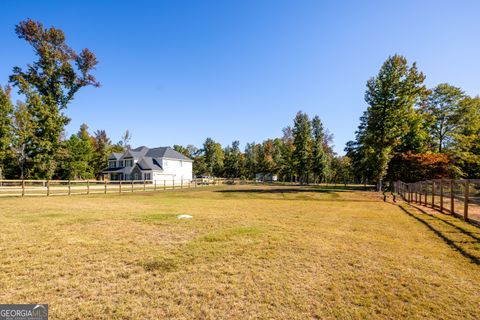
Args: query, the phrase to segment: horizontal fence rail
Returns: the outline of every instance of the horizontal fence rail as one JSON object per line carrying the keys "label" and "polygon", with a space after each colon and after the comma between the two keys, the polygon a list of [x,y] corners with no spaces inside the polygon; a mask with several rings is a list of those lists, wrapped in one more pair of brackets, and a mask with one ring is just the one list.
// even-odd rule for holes
{"label": "horizontal fence rail", "polygon": [[5,196],[42,196],[92,194],[123,193],[172,190],[177,190],[229,184],[251,184],[256,182],[251,180],[237,179],[228,179],[216,178],[214,179],[183,179],[161,180],[0,180],[0,197]]}
{"label": "horizontal fence rail", "polygon": [[449,213],[463,219],[480,225],[480,179],[464,179],[460,180],[448,179],[435,179],[411,183],[407,183],[400,181],[394,182],[393,187],[393,192],[400,195],[405,201],[425,206],[430,207],[443,213]]}

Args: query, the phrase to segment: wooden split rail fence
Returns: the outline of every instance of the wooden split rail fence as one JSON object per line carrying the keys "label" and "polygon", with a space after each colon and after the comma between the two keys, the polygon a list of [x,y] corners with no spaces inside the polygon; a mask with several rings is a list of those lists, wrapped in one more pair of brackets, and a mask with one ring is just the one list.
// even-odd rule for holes
{"label": "wooden split rail fence", "polygon": [[123,180],[122,181],[100,180],[0,180],[0,196],[41,196],[91,194],[99,194],[155,191],[172,190],[176,190],[226,184],[243,184],[252,183],[251,181],[238,179],[215,179],[210,181],[206,181],[199,179],[186,180],[180,179],[177,180]]}
{"label": "wooden split rail fence", "polygon": [[429,180],[412,183],[407,183],[400,181],[394,182],[392,191],[400,195],[405,201],[425,206],[430,207],[444,213],[448,213],[462,218],[466,221],[470,221],[480,225],[480,179],[464,179],[460,180],[448,179],[436,179],[434,180]]}

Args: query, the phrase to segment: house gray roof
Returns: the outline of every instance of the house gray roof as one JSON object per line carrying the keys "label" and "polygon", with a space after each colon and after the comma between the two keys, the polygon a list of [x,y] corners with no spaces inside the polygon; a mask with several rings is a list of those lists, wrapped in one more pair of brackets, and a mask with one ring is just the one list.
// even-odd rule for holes
{"label": "house gray roof", "polygon": [[130,174],[133,170],[134,167],[125,167],[123,168],[108,168],[103,171],[103,172],[108,173],[117,173]]}
{"label": "house gray roof", "polygon": [[191,159],[176,151],[170,147],[166,147],[148,148],[144,146],[129,150],[122,154],[120,158],[115,159],[121,160],[127,158],[132,158],[139,159],[143,157],[158,158],[165,158],[192,161]]}
{"label": "house gray roof", "polygon": [[112,152],[108,158],[110,160],[117,160],[121,158],[123,154],[124,153],[113,152],[113,154]]}
{"label": "house gray roof", "polygon": [[156,159],[148,157],[143,157],[142,159],[137,162],[137,166],[139,166],[141,170],[163,170],[159,163]]}
{"label": "house gray roof", "polygon": [[[143,146],[137,148],[129,150],[123,153],[113,153],[107,158],[110,160],[121,160],[131,158],[138,160],[136,164],[141,170],[163,170],[158,159],[163,158],[186,161],[192,161],[191,159],[169,147],[148,148]],[[131,169],[121,168],[109,168],[103,171],[106,172],[112,172],[119,173],[130,174]]]}
{"label": "house gray roof", "polygon": [[167,158],[174,159],[191,161],[191,159],[173,149],[174,148],[168,147],[156,147],[158,148],[154,148],[148,149],[148,150],[145,155],[146,157],[159,158]]}

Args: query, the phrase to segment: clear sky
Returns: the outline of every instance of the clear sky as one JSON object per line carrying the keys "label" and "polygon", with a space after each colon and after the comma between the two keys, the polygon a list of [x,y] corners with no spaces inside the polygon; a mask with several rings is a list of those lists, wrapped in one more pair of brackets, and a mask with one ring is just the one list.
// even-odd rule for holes
{"label": "clear sky", "polygon": [[302,110],[312,115],[318,114],[334,136],[335,150],[341,155],[346,141],[353,139],[359,117],[366,107],[363,99],[366,81],[376,73],[387,56],[397,53],[405,55],[410,62],[415,61],[427,77],[426,83],[429,87],[445,82],[462,87],[468,94],[477,95],[480,90],[480,1],[278,1],[36,1],[2,0],[0,4],[0,83],[5,85],[13,66],[24,66],[35,59],[31,48],[14,34],[14,25],[23,19],[31,18],[64,30],[69,44],[78,51],[87,46],[100,60],[95,73],[102,88],[83,88],[66,111],[72,120],[67,129],[69,134],[76,132],[81,123],[87,123],[91,130],[105,129],[115,143],[123,132],[127,128],[133,133],[132,145],[162,146],[176,144],[200,146],[206,137],[211,137],[225,145],[236,139],[243,144],[281,136],[281,129],[290,124],[297,111]]}

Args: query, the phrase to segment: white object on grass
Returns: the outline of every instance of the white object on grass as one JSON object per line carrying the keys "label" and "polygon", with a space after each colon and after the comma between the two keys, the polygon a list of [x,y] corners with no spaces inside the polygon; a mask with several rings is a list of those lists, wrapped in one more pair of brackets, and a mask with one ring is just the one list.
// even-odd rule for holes
{"label": "white object on grass", "polygon": [[193,218],[193,216],[185,214],[181,214],[183,215],[179,215],[178,214],[177,219],[189,219]]}

